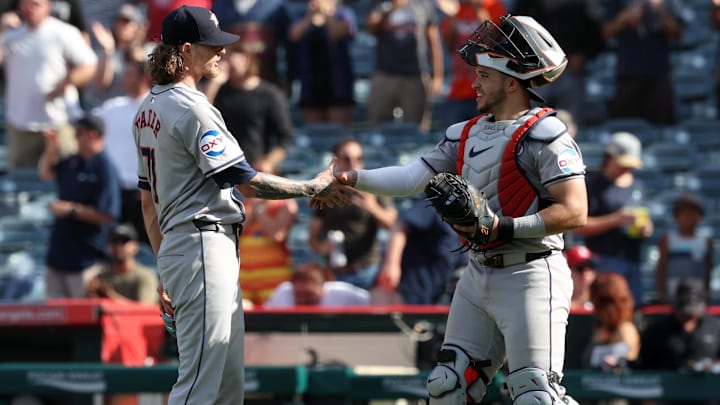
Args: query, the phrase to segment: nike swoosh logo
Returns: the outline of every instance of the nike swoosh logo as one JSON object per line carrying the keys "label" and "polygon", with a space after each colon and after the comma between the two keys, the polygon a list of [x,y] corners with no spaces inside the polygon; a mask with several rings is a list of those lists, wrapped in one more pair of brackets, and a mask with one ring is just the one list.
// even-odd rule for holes
{"label": "nike swoosh logo", "polygon": [[474,150],[474,145],[472,146],[469,152],[469,157],[474,157],[492,148],[493,147],[492,145],[477,151]]}

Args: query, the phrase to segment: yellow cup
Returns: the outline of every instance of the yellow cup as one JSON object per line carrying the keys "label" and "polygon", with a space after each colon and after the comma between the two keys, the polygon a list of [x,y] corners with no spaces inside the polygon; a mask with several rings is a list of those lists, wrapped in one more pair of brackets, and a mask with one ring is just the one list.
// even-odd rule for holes
{"label": "yellow cup", "polygon": [[636,217],[635,222],[631,224],[628,228],[628,235],[632,238],[638,238],[642,236],[642,229],[648,222],[650,215],[648,207],[631,207],[632,210]]}

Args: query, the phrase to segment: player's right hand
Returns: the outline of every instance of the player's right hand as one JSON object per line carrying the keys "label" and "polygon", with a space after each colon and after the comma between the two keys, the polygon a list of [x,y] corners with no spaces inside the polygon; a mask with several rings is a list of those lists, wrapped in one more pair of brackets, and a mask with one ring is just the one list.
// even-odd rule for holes
{"label": "player's right hand", "polygon": [[316,175],[313,180],[321,182],[325,185],[322,190],[312,197],[308,203],[311,208],[320,209],[327,207],[340,207],[352,204],[352,198],[360,194],[358,191],[347,185],[342,184],[334,175],[335,162],[337,158],[333,158],[326,168],[326,169]]}
{"label": "player's right hand", "polygon": [[174,308],[170,298],[163,286],[162,282],[160,282],[157,287],[157,291],[159,295],[159,302],[161,309],[161,311],[171,316],[174,316]]}

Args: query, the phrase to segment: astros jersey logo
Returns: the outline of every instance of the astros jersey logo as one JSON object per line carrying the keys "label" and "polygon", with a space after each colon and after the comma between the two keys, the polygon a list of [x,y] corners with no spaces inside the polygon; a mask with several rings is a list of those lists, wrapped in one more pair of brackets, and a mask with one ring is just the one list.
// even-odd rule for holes
{"label": "astros jersey logo", "polygon": [[201,152],[205,155],[209,157],[214,157],[222,155],[224,153],[226,146],[224,142],[224,136],[217,130],[208,130],[202,134],[199,140],[199,148]]}
{"label": "astros jersey logo", "polygon": [[561,170],[565,173],[581,172],[584,168],[581,158],[575,150],[571,148],[567,148],[562,150],[558,156],[558,165]]}

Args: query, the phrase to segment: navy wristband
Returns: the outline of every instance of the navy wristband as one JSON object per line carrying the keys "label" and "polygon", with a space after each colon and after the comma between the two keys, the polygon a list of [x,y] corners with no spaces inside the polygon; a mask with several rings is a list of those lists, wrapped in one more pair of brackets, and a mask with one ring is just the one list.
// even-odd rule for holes
{"label": "navy wristband", "polygon": [[514,239],[514,219],[509,216],[503,216],[499,217],[498,228],[498,234],[497,239],[499,240],[508,241]]}

